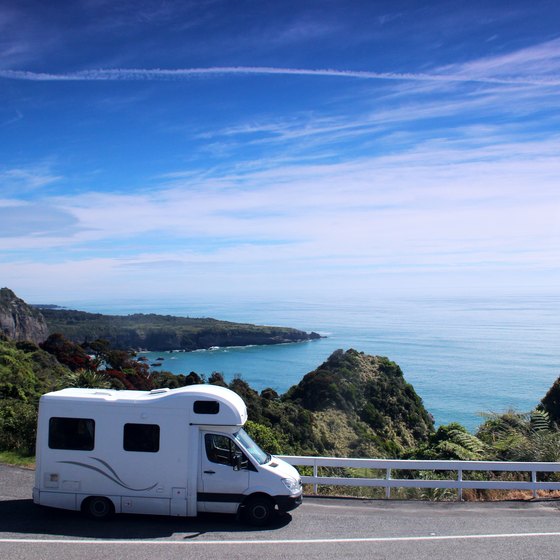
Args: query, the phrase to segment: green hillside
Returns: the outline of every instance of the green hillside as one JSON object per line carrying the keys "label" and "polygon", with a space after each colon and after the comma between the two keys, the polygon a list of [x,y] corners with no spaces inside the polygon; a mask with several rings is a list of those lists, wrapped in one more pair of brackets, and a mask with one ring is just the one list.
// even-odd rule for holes
{"label": "green hillside", "polygon": [[[93,342],[86,353],[82,347],[57,334],[49,337],[41,349],[32,343],[17,343],[4,338],[0,342],[0,409],[5,411],[4,425],[0,418],[0,428],[13,432],[17,424],[8,430],[7,416],[13,418],[24,412],[28,416],[37,404],[38,397],[46,391],[67,386],[89,386],[147,390],[162,387],[174,387],[204,382],[227,386],[242,396],[248,407],[250,423],[249,430],[270,450],[277,453],[333,454],[355,456],[393,456],[425,440],[434,423],[411,386],[405,382],[400,368],[385,358],[367,356],[354,350],[336,352],[322,365],[281,397],[270,388],[258,393],[240,378],[227,385],[218,372],[207,379],[192,372],[187,375],[174,375],[168,372],[149,373],[146,364],[136,360],[133,353],[112,349],[107,343]],[[0,441],[0,447],[30,450],[34,443],[28,439],[24,442]],[[326,371],[332,386],[325,391]]]}

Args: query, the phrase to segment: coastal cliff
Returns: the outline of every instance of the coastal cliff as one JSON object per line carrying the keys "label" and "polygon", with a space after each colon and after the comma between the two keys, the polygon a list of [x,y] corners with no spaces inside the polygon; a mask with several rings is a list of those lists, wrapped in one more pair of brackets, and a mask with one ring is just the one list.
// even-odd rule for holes
{"label": "coastal cliff", "polygon": [[0,288],[0,332],[9,338],[18,341],[30,341],[36,343],[44,342],[48,335],[48,329],[47,324],[41,312],[37,309],[30,306],[23,300],[17,297],[13,291],[7,288]]}

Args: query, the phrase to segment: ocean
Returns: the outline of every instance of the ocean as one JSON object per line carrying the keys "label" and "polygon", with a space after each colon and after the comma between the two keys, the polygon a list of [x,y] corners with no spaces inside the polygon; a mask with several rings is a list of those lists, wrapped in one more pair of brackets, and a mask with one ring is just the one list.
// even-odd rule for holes
{"label": "ocean", "polygon": [[253,299],[217,302],[172,301],[67,302],[65,306],[93,312],[121,314],[147,312],[194,317],[211,317],[224,320],[290,327],[319,332],[327,338],[315,341],[291,344],[216,349],[192,352],[160,352],[147,354],[151,362],[163,357],[161,369],[177,373],[195,372],[208,376],[215,371],[221,372],[228,381],[239,375],[258,391],[268,387],[282,393],[323,362],[335,350],[352,348],[370,354],[386,356],[400,365],[406,380],[412,384],[438,425],[457,421],[473,432],[483,420],[482,414],[513,409],[524,412],[533,409],[560,374],[560,296],[518,297],[495,297],[435,298],[392,298],[369,301],[338,298],[334,301],[272,300]]}

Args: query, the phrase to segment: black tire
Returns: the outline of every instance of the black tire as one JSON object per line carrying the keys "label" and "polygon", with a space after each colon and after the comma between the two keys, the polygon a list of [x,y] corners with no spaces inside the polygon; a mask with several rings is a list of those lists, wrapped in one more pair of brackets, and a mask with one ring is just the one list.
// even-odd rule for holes
{"label": "black tire", "polygon": [[105,497],[91,497],[84,503],[83,510],[90,518],[98,520],[105,520],[110,518],[116,513],[112,501]]}
{"label": "black tire", "polygon": [[244,508],[244,515],[247,522],[251,525],[261,527],[270,524],[276,516],[275,504],[272,499],[268,498],[265,496],[255,496],[247,502]]}

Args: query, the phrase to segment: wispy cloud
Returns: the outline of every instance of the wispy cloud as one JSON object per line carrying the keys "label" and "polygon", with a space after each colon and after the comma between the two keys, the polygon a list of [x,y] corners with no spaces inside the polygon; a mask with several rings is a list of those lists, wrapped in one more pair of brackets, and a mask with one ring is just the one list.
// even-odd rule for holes
{"label": "wispy cloud", "polygon": [[96,69],[65,73],[34,72],[21,70],[0,70],[0,78],[33,81],[95,81],[174,80],[205,76],[242,75],[278,75],[307,76],[354,79],[454,83],[474,82],[494,84],[548,86],[560,86],[560,76],[495,76],[481,72],[479,67],[473,67],[477,71],[468,72],[469,67],[462,67],[458,73],[413,73],[381,72],[327,69],[286,68],[278,67],[225,66],[221,67],[165,69],[143,69],[139,68],[125,69]]}
{"label": "wispy cloud", "polygon": [[560,126],[560,96],[550,88],[492,86],[461,91],[446,92],[445,96],[428,94],[404,95],[400,91],[384,93],[383,97],[370,100],[361,96],[344,100],[328,112],[309,112],[293,113],[286,116],[254,117],[223,128],[210,129],[196,136],[206,150],[209,145],[208,140],[214,140],[223,153],[239,153],[238,157],[242,159],[250,146],[262,151],[261,161],[270,162],[272,150],[284,165],[301,161],[343,159],[358,149],[362,154],[407,151],[415,144],[426,145],[426,139],[436,140],[466,157],[479,157],[481,147],[490,158],[502,144],[526,142],[531,147],[535,138],[553,137]]}
{"label": "wispy cloud", "polygon": [[28,12],[22,2],[3,2],[0,6],[0,68],[12,68],[20,65],[24,65],[37,60],[38,53],[44,54],[50,52],[60,44],[62,34],[52,30],[48,24]]}
{"label": "wispy cloud", "polygon": [[0,127],[8,126],[13,124],[23,119],[23,115],[20,111],[16,110],[14,116],[5,120],[2,122],[0,122]]}
{"label": "wispy cloud", "polygon": [[523,75],[537,83],[551,79],[557,79],[560,68],[560,38],[508,53],[479,59],[460,64],[449,65],[441,69],[442,72],[450,72],[454,75],[481,78],[492,76],[497,79],[506,78],[510,76]]}
{"label": "wispy cloud", "polygon": [[[74,235],[78,221],[74,216],[55,207],[35,203],[31,204],[7,204],[3,205],[0,200],[0,222],[2,226],[1,239],[19,238],[25,240],[22,246],[32,247],[37,245],[37,238],[45,238],[48,246],[53,246],[53,239],[57,237],[62,238]],[[8,242],[5,248],[10,248]]]}
{"label": "wispy cloud", "polygon": [[20,196],[25,193],[35,191],[60,180],[62,178],[51,173],[47,167],[43,165],[34,165],[36,166],[5,169],[0,169],[0,181],[2,184],[2,193],[5,195],[12,194],[16,194]]}

